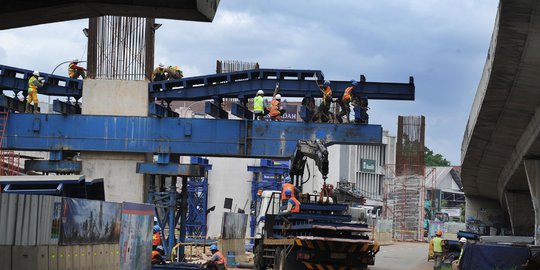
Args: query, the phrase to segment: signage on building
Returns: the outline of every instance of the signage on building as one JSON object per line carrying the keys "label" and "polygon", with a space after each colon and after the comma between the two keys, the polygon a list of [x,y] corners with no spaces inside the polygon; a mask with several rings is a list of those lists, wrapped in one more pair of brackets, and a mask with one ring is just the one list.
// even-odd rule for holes
{"label": "signage on building", "polygon": [[449,217],[460,217],[461,215],[461,209],[459,208],[441,208],[441,212],[443,213],[447,213]]}
{"label": "signage on building", "polygon": [[366,172],[375,172],[376,170],[376,162],[375,160],[365,159],[361,159],[361,171]]}
{"label": "signage on building", "polygon": [[289,121],[297,121],[298,113],[297,106],[295,105],[285,105],[281,106],[285,109],[285,113],[282,116],[282,120]]}

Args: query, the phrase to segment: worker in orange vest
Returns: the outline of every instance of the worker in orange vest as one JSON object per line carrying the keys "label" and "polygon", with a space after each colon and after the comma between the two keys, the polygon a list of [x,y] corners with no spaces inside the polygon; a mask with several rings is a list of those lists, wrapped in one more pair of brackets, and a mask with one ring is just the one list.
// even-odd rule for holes
{"label": "worker in orange vest", "polygon": [[330,81],[326,80],[325,80],[322,86],[320,85],[319,84],[320,89],[323,93],[323,97],[321,103],[318,108],[317,111],[316,115],[314,116],[314,120],[317,120],[321,122],[332,122],[334,119],[334,115],[330,112],[330,108],[332,101],[332,90],[330,86]]}
{"label": "worker in orange vest", "polygon": [[292,190],[288,189],[284,191],[287,198],[287,208],[281,213],[287,214],[300,212],[301,203],[293,196],[293,194]]}
{"label": "worker in orange vest", "polygon": [[288,200],[288,199],[285,193],[286,193],[286,190],[291,190],[292,192],[292,197],[295,197],[295,192],[294,194],[295,188],[296,187],[292,184],[292,180],[290,178],[286,178],[284,181],[284,183],[282,185],[282,190],[281,195],[282,205],[284,206],[287,204]]}
{"label": "worker in orange vest", "polygon": [[152,246],[154,251],[158,246],[159,246],[163,243],[161,241],[161,237],[160,233],[161,229],[157,223],[157,219],[158,218],[154,217],[154,223],[152,241]]}
{"label": "worker in orange vest", "polygon": [[227,269],[227,265],[225,259],[225,258],[222,253],[218,250],[217,245],[214,244],[210,246],[210,250],[212,254],[212,257],[201,266],[205,267],[206,265],[206,269],[221,270],[225,270]]}
{"label": "worker in orange vest", "polygon": [[350,119],[349,117],[351,112],[350,105],[354,95],[354,92],[358,84],[359,83],[355,80],[351,80],[351,86],[350,86],[346,88],[342,97],[339,103],[341,110],[337,115],[337,119],[341,124],[343,121],[342,117],[346,115],[346,123],[350,123]]}
{"label": "worker in orange vest", "polygon": [[151,259],[152,265],[160,264],[164,264],[165,262],[165,260],[163,254],[164,252],[162,246],[157,246],[154,250],[153,248]]}
{"label": "worker in orange vest", "polygon": [[70,78],[77,79],[80,75],[83,79],[86,78],[86,69],[82,67],[78,66],[79,61],[78,59],[74,59],[68,66],[68,73]]}
{"label": "worker in orange vest", "polygon": [[275,89],[273,93],[273,99],[271,102],[269,110],[269,115],[271,120],[275,120],[279,121],[281,120],[281,116],[285,113],[285,111],[281,106],[281,95],[277,92],[279,92],[279,83],[276,83]]}

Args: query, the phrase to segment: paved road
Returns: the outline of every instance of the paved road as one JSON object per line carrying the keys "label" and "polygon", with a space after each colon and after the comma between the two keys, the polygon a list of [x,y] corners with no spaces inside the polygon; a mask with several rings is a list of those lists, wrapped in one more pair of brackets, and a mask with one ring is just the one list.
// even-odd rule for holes
{"label": "paved road", "polygon": [[404,270],[429,270],[433,269],[433,261],[427,262],[428,244],[426,243],[402,243],[396,242],[394,245],[382,246],[379,252],[376,256],[375,265],[369,268],[371,270],[397,270],[395,269]]}

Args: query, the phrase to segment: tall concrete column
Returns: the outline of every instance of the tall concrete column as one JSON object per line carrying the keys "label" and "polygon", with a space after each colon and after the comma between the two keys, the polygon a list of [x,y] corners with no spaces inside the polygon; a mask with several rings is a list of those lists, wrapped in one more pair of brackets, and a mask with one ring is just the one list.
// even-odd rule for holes
{"label": "tall concrete column", "polygon": [[531,198],[530,193],[526,192],[519,192],[505,191],[505,199],[510,219],[513,234],[516,236],[529,236],[533,234],[535,222],[534,215],[534,211]]}
{"label": "tall concrete column", "polygon": [[535,245],[540,245],[540,160],[524,160],[524,165],[527,177],[529,187],[532,200],[533,209],[534,209],[535,220],[534,233],[535,241]]}

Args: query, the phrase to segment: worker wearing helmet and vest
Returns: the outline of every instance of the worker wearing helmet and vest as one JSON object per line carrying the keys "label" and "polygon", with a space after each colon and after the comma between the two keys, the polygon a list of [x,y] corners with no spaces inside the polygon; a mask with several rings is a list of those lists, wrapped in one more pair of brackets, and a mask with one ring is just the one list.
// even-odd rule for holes
{"label": "worker wearing helmet and vest", "polygon": [[168,80],[169,79],[181,79],[185,76],[183,76],[183,71],[178,67],[180,66],[174,66],[170,65],[166,70],[166,71],[169,76]]}
{"label": "worker wearing helmet and vest", "polygon": [[279,90],[279,83],[276,83],[276,87],[273,94],[273,99],[270,106],[269,113],[271,120],[277,120],[277,121],[281,120],[281,116],[285,113],[285,111],[281,106],[281,96],[282,95],[278,94]]}
{"label": "worker wearing helmet and vest", "polygon": [[341,124],[343,121],[342,117],[345,116],[346,123],[350,122],[349,116],[351,112],[350,105],[353,98],[354,92],[358,84],[359,83],[355,80],[351,80],[351,86],[350,86],[346,88],[342,97],[339,103],[341,108],[341,110],[337,115],[337,119]]}
{"label": "worker wearing helmet and vest", "polygon": [[43,86],[44,84],[43,80],[39,80],[40,75],[39,71],[34,71],[30,77],[28,81],[28,92],[27,101],[25,109],[25,113],[30,113],[30,104],[32,104],[35,106],[34,111],[34,113],[38,113],[38,88]]}
{"label": "worker wearing helmet and vest", "polygon": [[281,195],[282,205],[286,205],[288,202],[289,198],[287,198],[286,194],[286,190],[291,190],[292,192],[292,193],[291,197],[295,197],[295,192],[294,194],[295,188],[296,187],[292,184],[292,180],[290,178],[286,178],[284,181],[284,183],[282,185],[282,190]]}
{"label": "worker wearing helmet and vest", "polygon": [[266,108],[264,98],[264,91],[262,90],[258,90],[258,91],[255,98],[254,99],[254,114],[255,120],[263,120],[265,115],[268,114],[268,110],[266,110]]}
{"label": "worker wearing helmet and vest", "polygon": [[218,250],[217,245],[213,244],[210,246],[210,250],[212,254],[212,257],[201,266],[205,267],[206,265],[206,269],[223,270],[227,269],[227,265],[225,259],[225,258],[222,253]]}
{"label": "worker wearing helmet and vest", "polygon": [[444,245],[442,237],[442,233],[441,229],[436,231],[436,236],[431,239],[429,244],[430,252],[430,257],[432,257],[433,258],[435,262],[434,266],[434,270],[440,270],[443,258],[443,253]]}
{"label": "worker wearing helmet and vest", "polygon": [[78,66],[79,61],[78,59],[74,59],[68,66],[68,73],[70,78],[77,79],[80,75],[83,79],[86,78],[86,69],[82,67]]}
{"label": "worker wearing helmet and vest", "polygon": [[282,212],[286,214],[291,213],[296,213],[300,212],[301,203],[293,196],[293,191],[289,189],[286,189],[285,192],[286,197],[288,201],[287,202],[287,208]]}
{"label": "worker wearing helmet and vest", "polygon": [[156,247],[161,245],[161,235],[160,233],[161,229],[159,225],[158,226],[158,221],[156,217],[154,217],[154,223],[152,241],[152,245],[153,249],[156,249]]}
{"label": "worker wearing helmet and vest", "polygon": [[334,119],[334,115],[330,112],[330,108],[332,101],[332,91],[330,85],[330,81],[326,80],[323,82],[323,86],[319,85],[320,90],[323,92],[323,96],[322,101],[317,110],[317,114],[313,117],[321,122],[332,122]]}
{"label": "worker wearing helmet and vest", "polygon": [[462,258],[464,249],[467,242],[467,240],[465,237],[461,237],[459,241],[460,249],[461,247],[460,255],[458,259],[453,261],[452,264],[452,270],[459,270],[460,268],[459,266],[461,259]]}
{"label": "worker wearing helmet and vest", "polygon": [[151,261],[152,265],[158,265],[165,264],[164,251],[162,246],[160,245],[153,249],[152,252]]}
{"label": "worker wearing helmet and vest", "polygon": [[161,81],[166,80],[168,79],[168,75],[166,71],[165,67],[163,63],[161,63],[154,69],[152,81]]}

